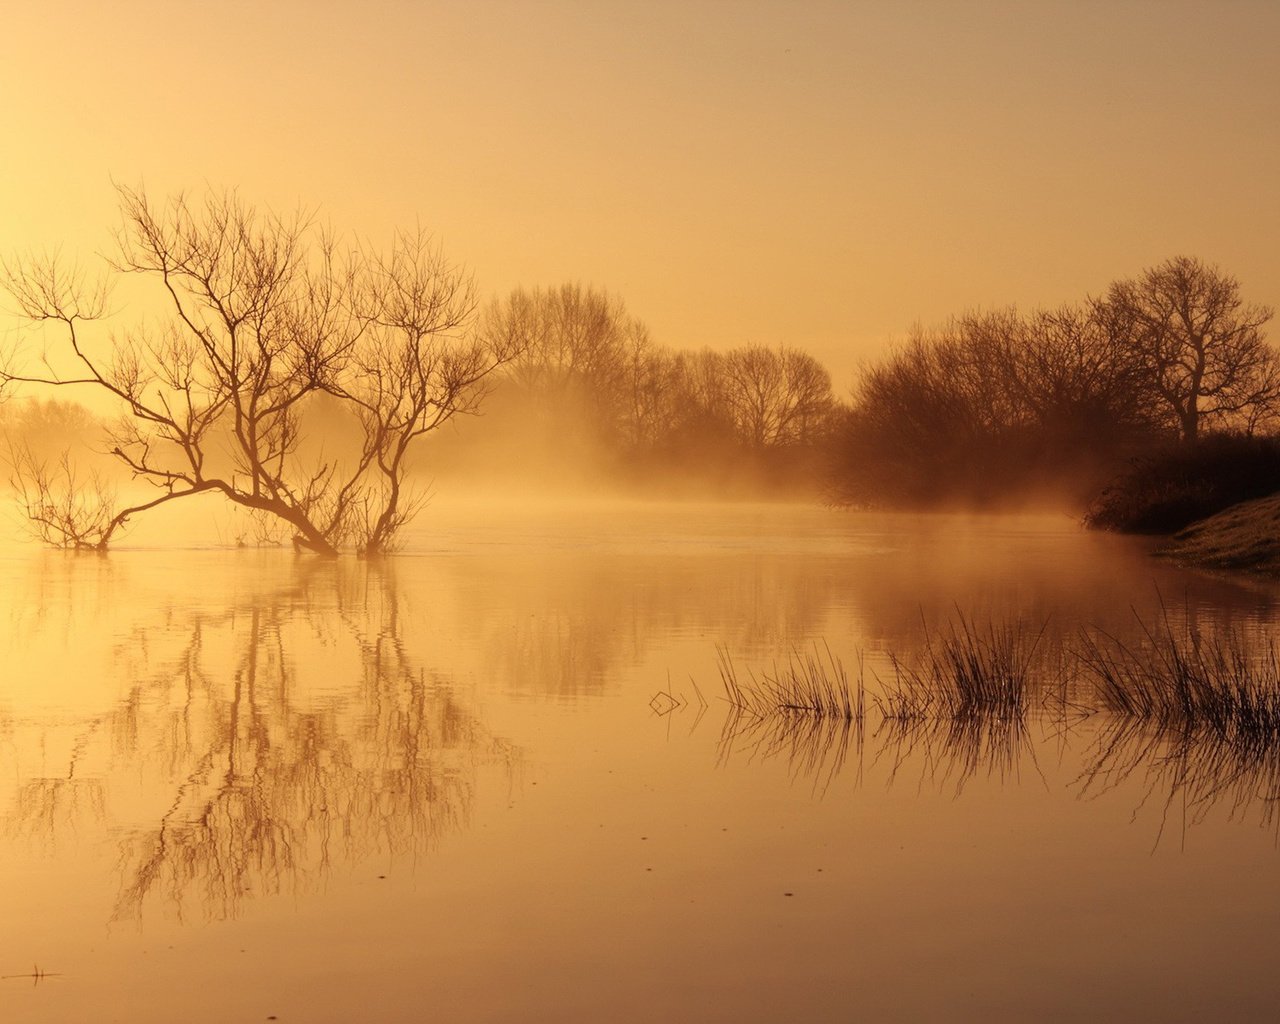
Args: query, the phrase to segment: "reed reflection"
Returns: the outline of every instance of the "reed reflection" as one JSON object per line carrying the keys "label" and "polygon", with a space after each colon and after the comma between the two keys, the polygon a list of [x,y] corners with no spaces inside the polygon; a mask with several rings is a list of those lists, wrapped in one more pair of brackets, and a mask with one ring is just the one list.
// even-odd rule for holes
{"label": "reed reflection", "polygon": [[[154,626],[122,641],[120,655],[133,680],[124,697],[106,712],[81,726],[66,777],[25,780],[7,817],[10,830],[48,838],[77,827],[87,813],[104,816],[119,839],[119,891],[113,918],[139,918],[152,907],[185,917],[195,908],[206,918],[234,917],[249,897],[315,890],[338,868],[352,869],[377,857],[389,865],[413,861],[470,819],[479,773],[488,766],[507,772],[517,752],[490,732],[452,682],[413,662],[402,641],[402,602],[393,575],[371,566],[299,565],[288,583],[272,591],[247,593],[215,613],[170,611]],[[98,778],[84,783],[77,778],[77,759],[93,759]],[[133,793],[128,779],[143,780]]]}
{"label": "reed reflection", "polygon": [[1142,795],[1136,812],[1151,805],[1159,823],[1156,841],[1158,846],[1173,820],[1180,822],[1183,843],[1188,829],[1204,822],[1216,808],[1234,820],[1249,821],[1280,838],[1280,745],[1274,742],[1244,741],[1207,728],[1165,728],[1128,717],[1107,721],[1093,741],[1088,764],[1075,783],[1082,798],[1097,796],[1136,786]]}
{"label": "reed reflection", "polygon": [[854,771],[858,785],[869,775],[882,776],[886,787],[901,782],[950,788],[958,797],[972,778],[980,774],[1003,781],[1016,781],[1025,766],[1038,770],[1037,749],[1039,741],[1025,718],[978,711],[943,718],[926,715],[888,717],[872,712],[866,717],[849,718],[801,713],[753,713],[732,705],[726,713],[717,746],[717,761],[723,765],[736,759],[783,764],[792,778],[808,783],[815,794],[824,794],[845,770]]}

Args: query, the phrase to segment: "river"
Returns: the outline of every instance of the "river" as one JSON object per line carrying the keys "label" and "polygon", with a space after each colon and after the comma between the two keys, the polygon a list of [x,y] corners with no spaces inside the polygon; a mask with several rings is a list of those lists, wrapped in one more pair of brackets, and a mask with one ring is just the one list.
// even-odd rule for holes
{"label": "river", "polygon": [[[14,543],[0,551],[0,625],[5,637],[0,692],[0,1017],[6,1021],[709,1021],[1270,1019],[1280,995],[1272,950],[1280,933],[1280,829],[1271,759],[1223,779],[1223,763],[1104,714],[1045,710],[1056,683],[1043,680],[1025,724],[964,731],[936,722],[896,728],[873,710],[894,672],[961,623],[1011,623],[1066,664],[1083,629],[1138,642],[1154,623],[1268,644],[1280,612],[1276,585],[1187,572],[1152,558],[1146,541],[1085,533],[1069,516],[886,515],[778,505],[457,502],[430,505],[394,559],[323,561],[275,549],[191,546],[179,535],[140,538],[105,557],[69,555]],[[864,722],[741,722],[724,700],[723,660],[747,678],[814,654],[864,681],[871,702]]]}

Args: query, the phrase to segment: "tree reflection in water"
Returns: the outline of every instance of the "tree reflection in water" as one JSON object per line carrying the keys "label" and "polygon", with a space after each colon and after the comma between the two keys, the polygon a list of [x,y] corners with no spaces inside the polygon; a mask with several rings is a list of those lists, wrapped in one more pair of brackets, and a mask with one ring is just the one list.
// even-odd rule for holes
{"label": "tree reflection in water", "polygon": [[[27,778],[19,784],[12,811],[4,820],[4,833],[8,838],[43,843],[51,850],[56,842],[59,827],[62,823],[88,820],[101,823],[106,817],[106,795],[102,779],[83,772],[82,765],[86,751],[103,722],[95,721],[76,738],[67,760],[65,773],[58,776],[43,776]],[[7,715],[0,715],[0,737],[10,746],[15,729],[12,719]]]}
{"label": "tree reflection in water", "polygon": [[[489,763],[509,771],[517,752],[490,734],[450,683],[413,664],[402,643],[400,599],[390,573],[371,566],[328,565],[311,566],[288,585],[272,593],[247,597],[216,613],[169,614],[164,628],[150,628],[122,645],[121,657],[131,656],[132,685],[123,701],[81,730],[77,751],[104,737],[108,776],[145,778],[143,799],[157,810],[149,823],[126,827],[119,843],[119,894],[113,918],[139,918],[150,904],[162,902],[181,918],[195,903],[208,918],[234,917],[246,898],[317,889],[337,865],[353,866],[374,857],[415,858],[469,819],[479,769]],[[73,828],[87,810],[103,816],[103,783],[79,783],[74,761],[65,777],[30,780],[21,787],[9,823],[12,831],[53,838],[60,829]],[[334,679],[354,649],[352,676]]]}

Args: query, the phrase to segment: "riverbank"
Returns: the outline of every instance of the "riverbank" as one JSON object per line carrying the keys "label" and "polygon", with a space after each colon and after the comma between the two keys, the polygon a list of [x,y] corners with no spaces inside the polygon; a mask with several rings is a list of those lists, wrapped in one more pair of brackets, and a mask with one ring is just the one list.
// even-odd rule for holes
{"label": "riverbank", "polygon": [[1217,514],[1196,522],[1174,535],[1170,541],[1157,550],[1158,555],[1191,567],[1240,571],[1280,577],[1280,494],[1235,504]]}

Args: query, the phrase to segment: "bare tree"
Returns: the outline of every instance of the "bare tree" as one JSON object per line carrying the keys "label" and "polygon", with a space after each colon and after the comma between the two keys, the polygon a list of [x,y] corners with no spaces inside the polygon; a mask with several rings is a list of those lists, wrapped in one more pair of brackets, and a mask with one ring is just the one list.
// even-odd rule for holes
{"label": "bare tree", "polygon": [[28,445],[13,445],[9,451],[10,483],[15,492],[27,528],[34,537],[51,546],[79,550],[100,550],[117,514],[118,502],[115,492],[96,471],[80,474],[65,451],[54,463],[38,457]]}
{"label": "bare tree", "polygon": [[632,321],[627,332],[622,392],[618,406],[623,440],[634,452],[657,447],[680,420],[679,403],[681,399],[679,360],[670,350],[654,344],[647,328],[638,321]]}
{"label": "bare tree", "polygon": [[515,290],[505,300],[496,300],[485,309],[481,332],[492,343],[504,343],[520,350],[510,369],[510,377],[525,393],[544,403],[562,422],[566,416],[581,415],[601,435],[624,433],[629,350],[637,333],[644,333],[644,326],[629,315],[622,300],[604,291],[574,283],[546,289]]}
{"label": "bare tree", "polygon": [[[288,524],[296,546],[328,555],[353,542],[370,556],[388,550],[416,507],[404,488],[408,452],[414,441],[459,413],[474,410],[494,369],[513,358],[517,348],[464,338],[475,305],[470,278],[445,261],[422,234],[398,236],[385,256],[357,246],[341,252],[333,236],[304,217],[260,213],[230,193],[209,194],[198,204],[181,195],[157,208],[142,191],[119,188],[124,226],[111,270],[152,281],[169,311],[159,328],[134,327],[107,339],[86,329],[104,318],[107,288],[51,257],[6,262],[3,280],[25,318],[58,328],[59,343],[33,368],[10,359],[0,372],[0,384],[90,388],[115,400],[123,415],[109,438],[110,452],[136,477],[159,490],[154,498],[118,509],[99,533],[102,548],[132,516],[175,500],[209,492]],[[361,431],[357,454],[342,460],[306,443],[307,407],[325,393],[338,400]]]}
{"label": "bare tree", "polygon": [[835,403],[830,373],[815,357],[797,349],[784,347],[778,351],[782,362],[785,399],[778,418],[779,422],[775,437],[782,443],[813,444],[827,424]]}
{"label": "bare tree", "polygon": [[678,433],[733,439],[736,429],[730,413],[724,353],[704,349],[699,351],[677,353],[675,357],[675,368],[679,393],[676,428]]}
{"label": "bare tree", "polygon": [[729,410],[739,436],[755,448],[812,442],[815,431],[834,404],[829,373],[815,358],[798,350],[782,347],[775,349],[754,345],[728,351],[722,364]]}
{"label": "bare tree", "polygon": [[1258,421],[1273,414],[1280,396],[1280,363],[1262,331],[1274,312],[1268,307],[1243,303],[1236,279],[1192,257],[1174,257],[1134,278],[1114,283],[1094,308],[1116,337],[1123,339],[1139,356],[1155,396],[1176,423],[1184,439],[1194,441],[1205,423],[1239,424],[1251,429]]}
{"label": "bare tree", "polygon": [[1152,390],[1141,360],[1129,344],[1109,330],[1092,306],[1083,303],[1019,315],[1015,309],[965,314],[958,322],[965,346],[971,351],[970,364],[987,379],[993,389],[977,397],[988,406],[1002,408],[1003,427],[1032,426],[1048,443],[1098,452],[1159,433],[1161,414],[1154,408]]}

